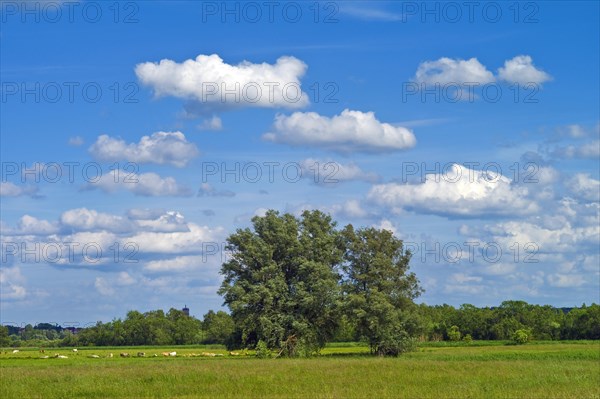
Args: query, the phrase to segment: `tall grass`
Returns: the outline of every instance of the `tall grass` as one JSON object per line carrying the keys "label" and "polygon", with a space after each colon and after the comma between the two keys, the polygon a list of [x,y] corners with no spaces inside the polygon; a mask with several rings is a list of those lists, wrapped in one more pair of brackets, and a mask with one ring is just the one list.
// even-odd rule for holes
{"label": "tall grass", "polygon": [[[58,350],[69,359],[39,359],[40,353],[33,350],[0,354],[0,398],[62,398],[69,397],[102,398],[144,397],[167,398],[429,398],[600,398],[600,342],[583,344],[551,344],[512,346],[424,347],[398,358],[379,358],[359,355],[367,351],[366,347],[334,345],[324,351],[325,356],[307,359],[257,359],[251,356],[183,357],[179,356],[198,352],[197,348],[175,348],[179,357],[123,358],[87,358],[90,353],[105,357],[110,351],[119,356],[113,349],[83,348],[76,354],[64,349]],[[139,348],[117,349],[135,354]],[[147,356],[160,350],[145,348]]]}

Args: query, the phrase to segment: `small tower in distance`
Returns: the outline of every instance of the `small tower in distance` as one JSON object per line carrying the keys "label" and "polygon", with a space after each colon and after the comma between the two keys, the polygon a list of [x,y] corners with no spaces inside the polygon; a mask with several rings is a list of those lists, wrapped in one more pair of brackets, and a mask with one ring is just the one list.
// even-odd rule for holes
{"label": "small tower in distance", "polygon": [[187,306],[186,304],[182,310],[183,313],[187,316],[189,316],[189,308]]}

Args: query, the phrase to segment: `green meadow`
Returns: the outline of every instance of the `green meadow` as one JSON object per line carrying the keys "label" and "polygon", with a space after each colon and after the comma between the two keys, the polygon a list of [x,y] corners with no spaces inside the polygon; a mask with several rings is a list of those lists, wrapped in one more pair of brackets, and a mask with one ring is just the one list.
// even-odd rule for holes
{"label": "green meadow", "polygon": [[[300,359],[257,359],[251,351],[232,355],[219,346],[86,348],[78,348],[78,353],[66,348],[46,349],[44,354],[35,349],[4,350],[0,356],[0,398],[122,398],[126,397],[151,398],[438,398],[600,398],[600,341],[560,342],[537,342],[518,346],[476,341],[469,345],[424,344],[416,351],[394,358],[369,357],[367,348],[357,344],[333,344],[324,349],[320,356]],[[165,357],[161,353],[177,351],[176,357]],[[120,352],[130,353],[130,358],[119,357]],[[137,352],[145,352],[145,357],[137,357]],[[52,358],[56,353],[68,358]]]}

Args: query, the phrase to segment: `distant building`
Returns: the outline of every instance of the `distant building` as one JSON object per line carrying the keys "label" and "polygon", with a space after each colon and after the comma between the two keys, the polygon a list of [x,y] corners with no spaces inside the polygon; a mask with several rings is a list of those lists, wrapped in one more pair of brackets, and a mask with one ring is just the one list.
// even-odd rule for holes
{"label": "distant building", "polygon": [[183,313],[187,316],[189,316],[189,308],[187,306],[186,304],[182,310]]}

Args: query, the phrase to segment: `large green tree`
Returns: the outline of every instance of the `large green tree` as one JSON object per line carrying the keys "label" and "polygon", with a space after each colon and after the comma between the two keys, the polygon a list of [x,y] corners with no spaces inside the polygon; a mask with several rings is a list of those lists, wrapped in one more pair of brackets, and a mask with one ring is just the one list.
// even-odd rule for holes
{"label": "large green tree", "polygon": [[319,211],[305,211],[299,218],[287,213],[282,215],[272,210],[263,215],[252,218],[253,228],[239,229],[227,239],[227,249],[231,254],[230,259],[222,265],[223,282],[219,291],[230,310],[237,327],[241,330],[242,344],[252,346],[262,340],[268,347],[281,350],[282,354],[293,356],[302,352],[306,354],[318,351],[335,334],[340,318],[340,297],[338,269],[343,259],[342,241],[331,217]]}
{"label": "large green tree", "polygon": [[346,308],[350,318],[356,321],[356,330],[369,344],[372,352],[381,355],[397,355],[411,347],[411,337],[418,333],[413,316],[414,300],[422,291],[415,275],[409,271],[410,252],[404,250],[403,242],[394,236],[390,231],[371,228],[354,229],[352,225],[348,225],[343,231],[345,246],[344,281],[343,285],[346,296]]}

